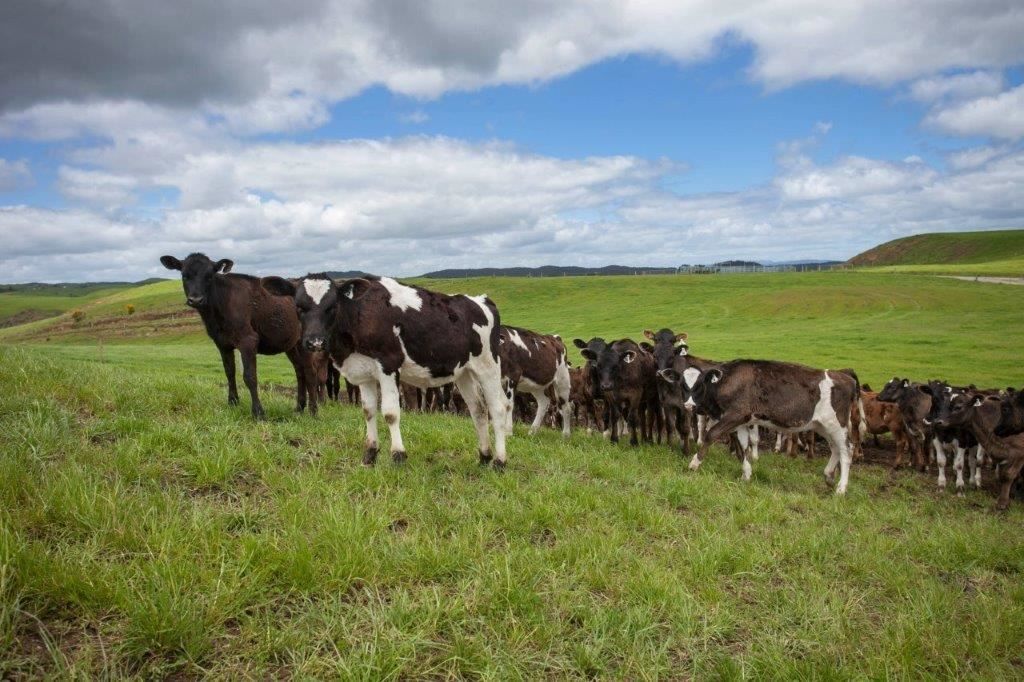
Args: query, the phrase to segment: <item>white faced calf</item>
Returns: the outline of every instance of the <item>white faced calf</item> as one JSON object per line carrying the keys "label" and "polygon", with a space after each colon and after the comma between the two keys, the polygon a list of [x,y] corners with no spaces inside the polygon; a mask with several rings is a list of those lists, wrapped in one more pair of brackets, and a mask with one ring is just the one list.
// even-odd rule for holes
{"label": "white faced calf", "polygon": [[[295,282],[274,277],[263,279],[263,286],[273,293],[293,295],[302,324],[302,343],[310,350],[327,349],[343,377],[359,387],[367,428],[364,464],[374,465],[378,450],[376,415],[379,405],[390,430],[392,459],[399,463],[407,458],[400,431],[399,372],[402,382],[426,389],[455,382],[467,406],[477,431],[481,464],[493,463],[496,468],[503,468],[506,460],[505,444],[507,419],[511,406],[502,389],[498,343],[499,314],[495,305],[485,296],[451,296],[400,283],[392,279],[371,277],[352,279],[337,285],[324,274],[311,274]],[[488,423],[494,432],[494,446],[491,450]]]}

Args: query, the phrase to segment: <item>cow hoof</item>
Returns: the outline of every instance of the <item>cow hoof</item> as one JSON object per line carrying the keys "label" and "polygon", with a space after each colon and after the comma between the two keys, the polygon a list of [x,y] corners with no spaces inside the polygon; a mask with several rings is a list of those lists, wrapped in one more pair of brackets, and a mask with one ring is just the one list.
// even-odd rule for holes
{"label": "cow hoof", "polygon": [[371,467],[374,466],[377,458],[378,452],[378,447],[367,447],[364,453],[362,461],[363,465]]}
{"label": "cow hoof", "polygon": [[479,462],[480,466],[486,466],[491,463],[492,459],[491,453],[480,450],[479,453]]}
{"label": "cow hoof", "polygon": [[503,472],[506,467],[506,462],[503,460],[494,460],[492,464],[493,469],[498,472]]}
{"label": "cow hoof", "polygon": [[232,406],[237,406],[239,403],[239,398],[236,396],[229,396],[228,401],[229,405]]}
{"label": "cow hoof", "polygon": [[262,409],[258,411],[253,411],[252,415],[254,420],[261,421],[266,421],[266,416]]}
{"label": "cow hoof", "polygon": [[837,488],[835,491],[835,495],[838,496],[844,496],[846,491],[844,488]]}
{"label": "cow hoof", "polygon": [[700,465],[700,463],[691,461],[688,467],[691,471],[697,471]]}
{"label": "cow hoof", "polygon": [[407,455],[405,451],[395,451],[391,453],[392,457],[393,463],[398,464],[403,464],[407,459]]}

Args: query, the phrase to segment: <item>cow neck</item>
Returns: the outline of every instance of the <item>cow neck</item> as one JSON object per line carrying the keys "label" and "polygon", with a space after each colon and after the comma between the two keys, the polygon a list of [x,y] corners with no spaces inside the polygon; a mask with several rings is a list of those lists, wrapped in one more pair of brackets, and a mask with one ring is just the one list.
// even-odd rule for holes
{"label": "cow neck", "polygon": [[1012,454],[1011,448],[1005,441],[1005,439],[995,436],[993,432],[986,428],[981,411],[977,407],[973,407],[968,425],[977,440],[984,447],[985,451],[1002,459],[1008,457]]}
{"label": "cow neck", "polygon": [[212,280],[208,301],[206,305],[198,309],[201,318],[208,332],[212,337],[214,333],[223,330],[227,321],[225,313],[229,288],[227,282],[222,281],[223,275],[215,274]]}

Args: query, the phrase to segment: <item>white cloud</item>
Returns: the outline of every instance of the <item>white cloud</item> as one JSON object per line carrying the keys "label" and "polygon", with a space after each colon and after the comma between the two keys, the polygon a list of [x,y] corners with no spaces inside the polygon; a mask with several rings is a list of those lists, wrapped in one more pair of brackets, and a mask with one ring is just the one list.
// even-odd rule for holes
{"label": "white cloud", "polygon": [[0,193],[17,189],[31,183],[33,179],[27,160],[21,159],[13,161],[8,159],[0,158]]}
{"label": "white cloud", "polygon": [[131,203],[134,191],[138,185],[138,181],[132,176],[110,174],[105,172],[64,166],[58,169],[57,187],[67,197],[103,207],[118,208]]}
{"label": "white cloud", "polygon": [[987,71],[976,71],[969,73],[946,75],[940,75],[918,80],[910,85],[910,96],[918,101],[930,103],[945,99],[966,99],[999,93],[1004,88],[1004,80],[1001,74]]}
{"label": "white cloud", "polygon": [[400,121],[404,123],[418,125],[427,122],[429,119],[429,115],[421,109],[418,109],[399,116]]}
{"label": "white cloud", "polygon": [[980,97],[937,109],[930,114],[926,120],[927,124],[948,133],[969,136],[983,136],[1014,140],[1024,137],[1024,84],[995,95]]}

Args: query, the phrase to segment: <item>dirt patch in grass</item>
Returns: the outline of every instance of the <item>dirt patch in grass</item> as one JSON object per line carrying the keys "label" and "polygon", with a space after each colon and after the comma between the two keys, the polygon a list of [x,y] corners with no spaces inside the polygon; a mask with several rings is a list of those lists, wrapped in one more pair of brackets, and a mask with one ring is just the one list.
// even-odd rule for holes
{"label": "dirt patch in grass", "polygon": [[0,319],[0,328],[12,327],[44,319],[55,317],[61,314],[60,311],[43,310],[35,309],[27,309]]}

